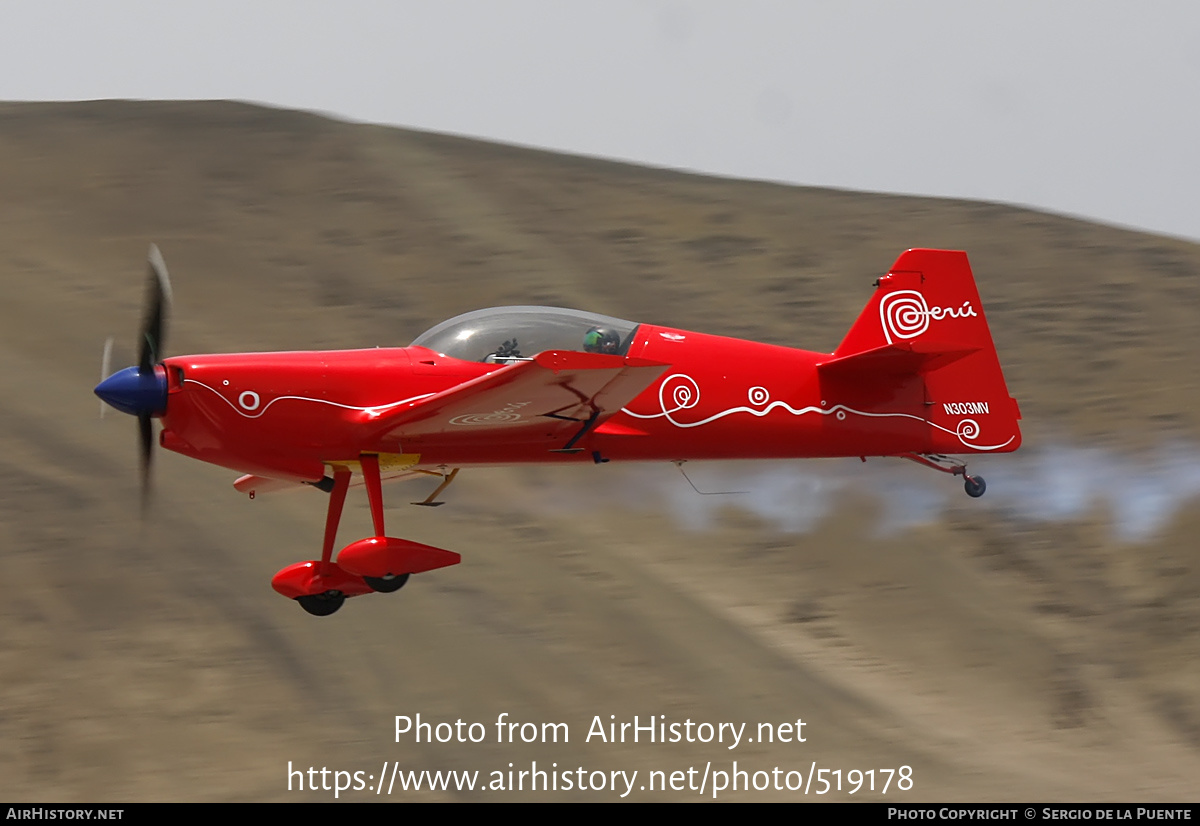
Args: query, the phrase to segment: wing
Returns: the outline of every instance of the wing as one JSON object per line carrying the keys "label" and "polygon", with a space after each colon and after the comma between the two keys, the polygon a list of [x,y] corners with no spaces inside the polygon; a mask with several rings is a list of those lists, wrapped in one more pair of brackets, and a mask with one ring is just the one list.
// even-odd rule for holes
{"label": "wing", "polygon": [[371,424],[373,435],[381,439],[402,441],[406,452],[423,444],[459,444],[493,442],[499,438],[509,442],[546,443],[547,449],[571,450],[579,438],[634,399],[670,366],[662,363],[618,356],[567,351],[546,351],[527,361],[516,363],[382,415]]}

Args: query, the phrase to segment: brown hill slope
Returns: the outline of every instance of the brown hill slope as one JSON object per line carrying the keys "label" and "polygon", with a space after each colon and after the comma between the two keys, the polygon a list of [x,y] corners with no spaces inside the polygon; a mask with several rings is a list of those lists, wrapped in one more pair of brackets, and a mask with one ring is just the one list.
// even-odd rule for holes
{"label": "brown hill slope", "polygon": [[[0,534],[9,584],[2,616],[4,798],[40,800],[288,800],[288,765],[380,773],[384,760],[413,769],[539,769],[638,770],[632,799],[695,798],[697,792],[642,792],[650,771],[787,770],[912,768],[914,785],[898,799],[1193,799],[1200,753],[1200,700],[1194,654],[1200,620],[1194,510],[1138,542],[1115,539],[1102,508],[1056,523],[960,498],[912,528],[882,530],[887,498],[946,481],[914,468],[868,468],[850,481],[895,483],[885,498],[837,493],[809,531],[790,531],[740,500],[723,503],[697,532],[671,506],[680,484],[670,468],[477,472],[459,484],[445,509],[390,509],[397,532],[463,552],[464,565],[417,579],[396,597],[357,600],[329,621],[315,621],[269,591],[271,573],[319,548],[323,501],[316,492],[246,501],[228,487],[232,474],[162,454],[154,518],[138,527],[133,422],[115,413],[100,423],[92,394],[104,337],[118,335],[117,365],[131,361],[146,244],[159,243],[173,272],[176,305],[171,352],[400,345],[450,314],[502,302],[553,304],[816,349],[832,349],[865,301],[871,283],[906,246],[954,247],[969,251],[1007,376],[1026,416],[1026,454],[1063,437],[1132,453],[1200,433],[1191,356],[1199,343],[1200,246],[1008,207],[715,180],[231,103],[0,104],[0,362],[3,366]],[[667,722],[745,723],[753,744],[586,742],[591,723],[662,714]],[[394,741],[395,714],[487,724],[483,743]],[[568,723],[569,744],[497,744],[494,722],[505,711],[513,722]],[[759,743],[756,725],[805,719],[806,743]],[[536,799],[616,799],[614,792],[537,791]],[[356,496],[341,537],[367,529],[365,509]],[[408,792],[403,797],[495,798],[496,792]],[[729,799],[797,798],[775,790],[727,792]],[[816,481],[852,470],[815,462]],[[793,493],[799,509],[816,487]]]}

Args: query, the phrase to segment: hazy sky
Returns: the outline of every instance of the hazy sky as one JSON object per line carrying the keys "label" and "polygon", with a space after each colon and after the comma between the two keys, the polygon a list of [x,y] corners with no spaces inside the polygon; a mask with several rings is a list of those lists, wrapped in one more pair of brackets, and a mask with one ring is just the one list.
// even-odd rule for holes
{"label": "hazy sky", "polygon": [[793,2],[642,0],[524,0],[463,2],[220,0],[198,2],[0,2],[0,100],[231,98],[326,112],[342,118],[415,127],[723,175],[856,189],[963,197],[1022,204],[1200,240],[1200,2],[1029,1]]}

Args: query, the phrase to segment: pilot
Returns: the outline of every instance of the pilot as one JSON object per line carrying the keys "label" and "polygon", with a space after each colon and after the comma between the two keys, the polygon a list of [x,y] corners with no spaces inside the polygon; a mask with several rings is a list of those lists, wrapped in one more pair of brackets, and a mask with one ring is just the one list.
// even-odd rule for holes
{"label": "pilot", "polygon": [[484,357],[483,361],[486,363],[493,363],[508,364],[515,360],[521,360],[521,355],[518,346],[518,341],[514,338],[513,339],[504,341],[496,350]]}
{"label": "pilot", "polygon": [[584,350],[589,353],[612,354],[618,354],[620,349],[620,335],[612,329],[604,327],[593,327],[584,335]]}

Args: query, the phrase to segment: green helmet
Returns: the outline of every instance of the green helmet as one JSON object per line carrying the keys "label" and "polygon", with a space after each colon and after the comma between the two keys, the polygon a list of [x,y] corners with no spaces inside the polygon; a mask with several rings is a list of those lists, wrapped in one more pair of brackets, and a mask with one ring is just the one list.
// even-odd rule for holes
{"label": "green helmet", "polygon": [[584,335],[584,349],[588,352],[594,353],[617,354],[620,348],[620,336],[616,331],[603,327],[593,327]]}

